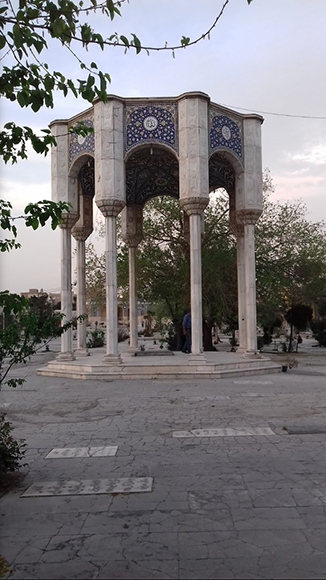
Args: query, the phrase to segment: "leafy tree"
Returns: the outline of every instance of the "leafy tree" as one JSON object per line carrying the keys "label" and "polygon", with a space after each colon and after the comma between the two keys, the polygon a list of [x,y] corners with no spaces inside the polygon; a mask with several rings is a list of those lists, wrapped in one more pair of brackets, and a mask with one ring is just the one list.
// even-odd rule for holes
{"label": "leafy tree", "polygon": [[293,332],[294,326],[298,332],[305,330],[312,319],[313,311],[311,307],[307,305],[303,304],[296,304],[289,309],[285,314],[285,318],[290,325],[290,338],[288,350],[290,352],[292,352]]}
{"label": "leafy tree", "polygon": [[101,309],[106,303],[105,280],[106,282],[105,263],[105,258],[104,254],[98,255],[93,244],[91,243],[86,244],[85,258],[86,262],[86,293],[87,299],[93,307]]}
{"label": "leafy tree", "polygon": [[265,196],[263,213],[256,227],[256,265],[257,287],[258,311],[267,310],[284,313],[289,307],[299,303],[312,304],[326,296],[326,236],[323,222],[312,223],[306,217],[307,211],[306,207],[302,201],[287,202],[283,204],[270,201],[269,197]]}
{"label": "leafy tree", "polygon": [[[9,62],[3,68],[0,84],[0,95],[24,108],[31,108],[35,113],[43,107],[53,108],[55,93],[60,91],[65,97],[69,93],[91,103],[96,96],[105,102],[107,98],[107,85],[111,80],[108,72],[102,72],[95,61],[87,62],[77,54],[81,48],[87,55],[88,47],[95,46],[103,51],[108,47],[123,47],[125,51],[132,49],[138,54],[143,50],[147,52],[161,50],[175,51],[196,44],[209,35],[221,17],[230,0],[225,0],[219,13],[208,30],[193,41],[187,36],[182,36],[179,44],[169,47],[166,43],[157,47],[143,46],[135,33],[128,38],[113,31],[106,39],[91,25],[93,15],[101,14],[101,18],[106,17],[111,21],[122,14],[120,10],[124,0],[94,0],[74,2],[70,0],[59,0],[55,3],[51,0],[19,0],[18,8],[10,1],[0,8],[0,49],[6,50],[5,56]],[[37,153],[46,154],[55,141],[48,128],[42,130],[43,136],[39,136],[29,127],[21,127],[12,122],[7,122],[0,136],[0,148],[4,161],[16,162],[18,158],[27,158],[27,146],[29,142]],[[54,48],[63,48],[62,58],[72,57],[77,61],[85,76],[80,79],[66,78],[60,70],[53,70],[49,64],[43,60],[48,51]],[[77,127],[73,127],[73,131],[84,134],[90,130],[82,123]],[[248,5],[253,0],[247,0]]]}
{"label": "leafy tree", "polygon": [[73,325],[73,321],[67,321],[62,327],[60,324],[62,318],[62,314],[44,313],[41,318],[36,308],[30,306],[27,299],[16,294],[11,294],[7,291],[0,293],[0,308],[2,313],[3,321],[2,327],[0,330],[0,388],[5,384],[12,387],[25,383],[24,379],[18,378],[12,378],[8,379],[8,374],[14,365],[21,363],[25,364],[31,357],[54,337],[59,336],[66,330]]}
{"label": "leafy tree", "polygon": [[[313,223],[307,220],[305,205],[300,201],[282,204],[269,200],[274,188],[270,174],[266,170],[263,181],[264,197],[264,212],[256,227],[256,257],[258,322],[263,326],[265,343],[269,343],[274,329],[282,324],[284,314],[295,304],[320,305],[321,311],[326,297],[326,237],[323,223]],[[183,314],[190,302],[190,283],[189,245],[184,234],[183,214],[176,200],[164,197],[151,200],[144,208],[144,238],[138,249],[138,298],[151,303],[161,303],[161,316],[167,316],[174,322],[174,332],[170,342],[180,349],[182,337],[180,329]],[[202,237],[202,273],[204,336],[204,345],[207,350],[212,349],[211,334],[212,324],[216,321],[219,325],[224,324],[234,334],[238,326],[237,299],[236,241],[229,229],[228,214],[228,196],[224,193],[219,192],[210,196],[210,202],[205,211],[205,230]],[[118,282],[126,294],[128,290],[128,252],[125,244],[118,242]],[[104,280],[104,264],[101,276]]]}

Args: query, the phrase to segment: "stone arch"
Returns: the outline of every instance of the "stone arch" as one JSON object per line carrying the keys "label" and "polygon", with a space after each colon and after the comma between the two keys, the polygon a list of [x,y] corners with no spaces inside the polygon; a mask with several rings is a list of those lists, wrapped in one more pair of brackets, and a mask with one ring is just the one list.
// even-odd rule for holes
{"label": "stone arch", "polygon": [[79,195],[81,194],[93,198],[95,191],[95,182],[94,159],[93,155],[81,153],[74,161],[69,170],[68,179],[69,199],[70,199],[74,209],[78,211],[79,205]]}
{"label": "stone arch", "polygon": [[241,226],[236,224],[236,212],[237,200],[239,193],[239,184],[244,171],[241,163],[237,157],[231,152],[219,150],[211,154],[209,161],[209,192],[216,190],[214,189],[222,188],[226,190],[229,196],[229,205],[230,225],[233,233],[237,236],[237,230],[241,230]]}
{"label": "stone arch", "polygon": [[146,144],[133,149],[129,154],[125,162],[126,176],[126,201],[127,205],[137,205],[144,206],[146,202],[155,197],[163,195],[173,197],[179,200],[179,162],[177,156],[170,148],[155,144]]}

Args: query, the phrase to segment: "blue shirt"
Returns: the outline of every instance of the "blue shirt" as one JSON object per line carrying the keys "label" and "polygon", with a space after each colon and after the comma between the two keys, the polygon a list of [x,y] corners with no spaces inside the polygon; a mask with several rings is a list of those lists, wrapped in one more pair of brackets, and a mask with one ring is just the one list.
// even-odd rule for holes
{"label": "blue shirt", "polygon": [[183,318],[182,326],[186,328],[187,329],[191,329],[191,314],[189,313],[187,313]]}

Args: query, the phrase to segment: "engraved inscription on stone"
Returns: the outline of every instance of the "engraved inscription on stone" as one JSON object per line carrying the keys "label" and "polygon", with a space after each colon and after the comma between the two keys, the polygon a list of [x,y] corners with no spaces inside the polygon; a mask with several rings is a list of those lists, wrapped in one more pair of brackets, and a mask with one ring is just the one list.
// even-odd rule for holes
{"label": "engraved inscription on stone", "polygon": [[119,478],[103,479],[81,480],[72,480],[45,482],[39,482],[32,485],[20,497],[60,496],[73,495],[91,495],[115,493],[133,493],[152,492],[153,482],[153,478],[148,477],[142,478]]}
{"label": "engraved inscription on stone", "polygon": [[46,455],[45,459],[66,458],[71,458],[100,457],[115,456],[118,450],[118,446],[103,446],[101,447],[95,447],[61,448],[57,448],[53,449]]}

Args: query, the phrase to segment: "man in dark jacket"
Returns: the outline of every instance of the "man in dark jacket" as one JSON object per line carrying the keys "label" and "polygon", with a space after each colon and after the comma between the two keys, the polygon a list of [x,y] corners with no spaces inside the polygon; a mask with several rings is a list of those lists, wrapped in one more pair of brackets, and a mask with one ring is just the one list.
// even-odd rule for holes
{"label": "man in dark jacket", "polygon": [[185,315],[184,314],[182,325],[183,329],[183,333],[185,336],[185,342],[183,347],[182,352],[186,353],[190,353],[191,351],[191,313],[189,309]]}

